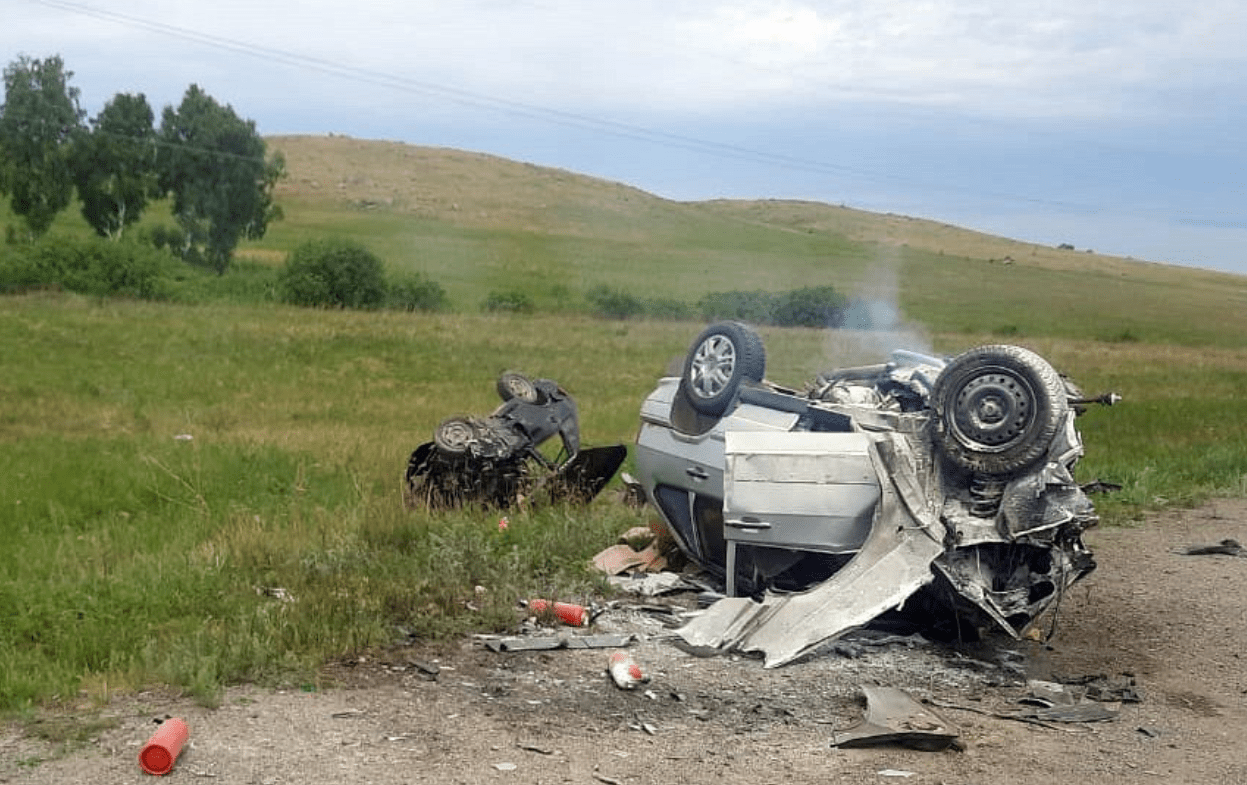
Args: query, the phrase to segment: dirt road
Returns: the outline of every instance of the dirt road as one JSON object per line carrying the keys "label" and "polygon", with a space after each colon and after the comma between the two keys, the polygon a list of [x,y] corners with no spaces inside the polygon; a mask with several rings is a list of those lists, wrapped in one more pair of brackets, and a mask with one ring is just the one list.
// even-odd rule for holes
{"label": "dirt road", "polygon": [[[216,710],[150,693],[116,700],[104,711],[117,725],[63,756],[12,726],[0,730],[0,783],[148,783],[135,758],[159,716],[184,716],[191,728],[191,742],[168,777],[176,782],[326,785],[330,783],[728,783],[923,783],[966,784],[1247,783],[1247,557],[1177,554],[1174,549],[1231,538],[1247,544],[1247,500],[1233,500],[1155,517],[1139,528],[1099,530],[1088,537],[1101,566],[1064,601],[1055,638],[1044,643],[1001,640],[961,649],[903,642],[863,647],[859,657],[830,654],[771,671],[747,658],[696,659],[670,644],[658,619],[642,612],[615,612],[600,619],[602,629],[636,632],[643,638],[631,650],[653,679],[645,689],[622,692],[604,675],[607,653],[601,650],[495,653],[472,641],[439,651],[398,650],[331,670],[340,687],[314,692],[232,688]],[[832,749],[833,730],[850,725],[862,715],[861,684],[898,686],[916,698],[932,700],[960,732],[960,748],[927,753],[898,747]],[[1067,682],[1090,676],[1134,677],[1142,702],[1106,705],[1120,712],[1114,721],[1038,725],[1001,716],[1018,711],[1027,677]],[[439,667],[435,681],[415,664]]]}

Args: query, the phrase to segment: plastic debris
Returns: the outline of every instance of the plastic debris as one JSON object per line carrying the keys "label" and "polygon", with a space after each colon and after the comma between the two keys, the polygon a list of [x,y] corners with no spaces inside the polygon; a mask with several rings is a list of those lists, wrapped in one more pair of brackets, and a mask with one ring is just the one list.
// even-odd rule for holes
{"label": "plastic debris", "polygon": [[608,671],[612,679],[620,689],[631,690],[642,684],[650,682],[650,678],[641,668],[627,651],[620,650],[612,653],[609,658]]}
{"label": "plastic debris", "polygon": [[549,610],[562,622],[571,626],[588,626],[590,619],[589,610],[583,606],[571,603],[553,602],[543,599],[530,599],[525,603],[526,607],[536,613],[541,613]]}
{"label": "plastic debris", "polygon": [[179,718],[170,718],[163,721],[158,729],[141,749],[138,758],[140,766],[146,773],[154,775],[165,775],[171,771],[178,756],[189,737],[189,729],[185,721]]}

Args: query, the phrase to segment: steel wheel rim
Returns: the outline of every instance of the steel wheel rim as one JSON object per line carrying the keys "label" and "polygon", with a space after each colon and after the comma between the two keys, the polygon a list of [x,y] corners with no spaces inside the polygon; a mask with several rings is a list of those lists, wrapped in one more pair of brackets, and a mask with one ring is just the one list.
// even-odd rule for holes
{"label": "steel wheel rim", "polygon": [[439,443],[446,448],[456,451],[464,451],[473,438],[473,432],[469,423],[462,421],[452,421],[443,424],[439,429],[438,436]]}
{"label": "steel wheel rim", "polygon": [[1025,434],[1035,422],[1036,393],[1026,380],[1003,369],[997,369],[970,379],[958,390],[953,402],[950,422],[961,443],[978,452],[987,453],[1003,451]]}

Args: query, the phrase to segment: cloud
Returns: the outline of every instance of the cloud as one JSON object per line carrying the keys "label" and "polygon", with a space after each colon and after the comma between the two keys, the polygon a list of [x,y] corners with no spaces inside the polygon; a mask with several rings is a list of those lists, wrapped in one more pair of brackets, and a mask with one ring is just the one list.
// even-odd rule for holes
{"label": "cloud", "polygon": [[0,51],[20,46],[66,48],[124,71],[129,58],[149,49],[180,52],[166,64],[170,75],[183,75],[182,59],[210,63],[245,89],[248,75],[266,71],[272,79],[324,80],[314,63],[416,81],[460,92],[581,111],[678,117],[803,107],[816,111],[845,100],[895,103],[1015,117],[1107,117],[1156,111],[1157,95],[1242,77],[1244,22],[1236,1],[1209,0],[1174,13],[1171,3],[1152,0],[1125,3],[1055,0],[1036,5],[995,0],[893,0],[887,3],[834,0],[694,0],[683,2],[580,0],[414,0],[402,4],[377,0],[178,1],[134,0],[118,11],[96,0],[18,0],[20,23],[0,32]]}

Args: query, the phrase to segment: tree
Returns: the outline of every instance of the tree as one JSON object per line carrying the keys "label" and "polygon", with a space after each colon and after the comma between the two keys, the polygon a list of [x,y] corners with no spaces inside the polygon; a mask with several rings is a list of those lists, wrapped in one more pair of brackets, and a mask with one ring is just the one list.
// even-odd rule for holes
{"label": "tree", "polygon": [[81,136],[75,146],[73,158],[74,179],[82,205],[82,215],[100,236],[118,240],[127,226],[138,220],[157,188],[156,165],[156,141],[153,112],[144,95],[117,94],[92,121],[91,132]]}
{"label": "tree", "polygon": [[47,231],[57,214],[70,204],[73,188],[70,153],[74,137],[80,132],[85,114],[78,106],[79,91],[68,84],[73,74],[65,70],[62,58],[55,56],[40,60],[22,55],[4,69],[5,100],[0,109],[0,193],[9,194],[12,211],[24,219],[31,235],[38,236]]}
{"label": "tree", "polygon": [[266,147],[252,121],[240,119],[229,105],[222,106],[195,85],[189,86],[177,110],[170,106],[164,108],[159,136],[159,185],[161,192],[173,194],[173,214],[185,233],[184,259],[201,259],[221,275],[228,267],[233,250],[242,238],[257,239],[263,236],[269,222],[281,216],[272,198],[272,189],[284,172],[284,161],[279,154],[266,159]]}

